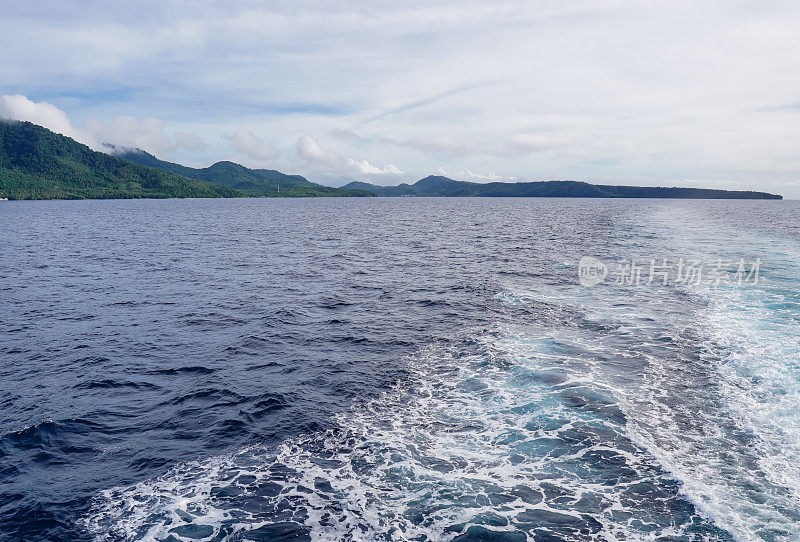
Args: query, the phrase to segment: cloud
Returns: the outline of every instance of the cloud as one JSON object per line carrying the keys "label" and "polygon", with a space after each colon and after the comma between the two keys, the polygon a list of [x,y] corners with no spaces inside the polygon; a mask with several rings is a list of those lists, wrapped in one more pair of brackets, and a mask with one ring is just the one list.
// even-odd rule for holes
{"label": "cloud", "polygon": [[407,103],[397,106],[387,111],[378,114],[364,120],[361,124],[365,124],[386,117],[402,113],[427,106],[433,104],[446,98],[487,84],[484,82],[479,83],[464,85],[457,88],[447,90],[442,92],[437,92],[434,96],[429,96]]}
{"label": "cloud", "polygon": [[[219,137],[246,127],[280,149],[296,147],[296,152],[282,152],[271,166],[331,178],[360,172],[346,158],[384,171],[383,164],[402,164],[410,176],[423,175],[441,165],[463,173],[495,171],[522,178],[576,178],[586,180],[668,183],[678,179],[735,180],[755,189],[783,181],[800,181],[798,98],[800,72],[795,67],[800,11],[789,1],[740,2],[676,0],[672,2],[604,0],[509,0],[498,4],[474,0],[345,2],[341,3],[237,0],[222,3],[144,1],[137,5],[87,0],[74,10],[48,2],[6,2],[0,22],[0,49],[16,53],[5,59],[0,94],[25,94],[68,111],[74,121],[95,117],[110,125],[122,112],[137,118],[170,119],[169,128],[202,136],[209,146],[206,152],[169,130],[166,142],[154,134],[148,143],[154,148],[202,153],[191,160],[217,160],[230,151],[231,142]],[[318,141],[301,135],[353,132],[359,134]]]}
{"label": "cloud", "polygon": [[78,130],[73,126],[66,113],[52,104],[45,102],[35,102],[22,95],[2,95],[0,99],[0,117],[20,121],[27,121],[41,126],[85,144],[97,151],[103,147],[89,134]]}
{"label": "cloud", "polygon": [[[517,133],[511,135],[488,139],[481,137],[469,136],[468,140],[458,140],[448,136],[439,136],[431,138],[412,137],[403,139],[399,139],[388,137],[377,137],[376,141],[388,145],[411,149],[425,154],[458,157],[472,157],[479,155],[498,157],[512,157],[548,151],[569,145],[567,138],[562,134],[557,136],[539,134]],[[352,132],[339,131],[343,136],[355,141],[369,141],[369,138],[363,138]]]}
{"label": "cloud", "polygon": [[146,118],[140,119],[129,116],[121,116],[108,123],[104,123],[96,118],[90,118],[81,130],[89,134],[97,141],[124,148],[139,148],[157,156],[169,155],[181,149],[195,150],[199,148],[203,149],[205,144],[201,138],[185,133],[180,133],[173,137],[168,136],[165,132],[164,122],[156,118]]}
{"label": "cloud", "polygon": [[348,178],[355,174],[370,176],[395,176],[404,175],[403,171],[393,164],[389,164],[382,167],[375,166],[365,159],[360,160],[346,159],[332,150],[323,146],[316,138],[309,134],[305,134],[298,139],[296,143],[297,154],[307,165],[319,167],[327,174],[344,178]]}
{"label": "cloud", "polygon": [[404,172],[392,164],[380,168],[371,164],[367,160],[355,161],[351,159],[346,163],[362,174],[383,175],[402,175]]}
{"label": "cloud", "polygon": [[517,177],[499,175],[492,172],[485,174],[477,173],[470,170],[462,171],[449,171],[440,166],[436,171],[440,175],[458,180],[464,180],[476,182],[511,182],[519,180]]}
{"label": "cloud", "polygon": [[54,105],[46,102],[35,102],[22,95],[2,95],[0,99],[0,116],[14,120],[28,121],[85,144],[95,150],[106,152],[112,150],[104,144],[123,149],[138,148],[156,155],[167,155],[182,149],[193,151],[203,151],[207,146],[201,137],[184,132],[176,132],[173,138],[165,133],[163,120],[153,118],[138,119],[130,116],[119,116],[107,124],[96,118],[91,118],[81,127],[74,126],[65,112]]}
{"label": "cloud", "polygon": [[378,140],[385,144],[408,148],[424,153],[443,155],[451,155],[455,156],[464,155],[483,154],[489,149],[490,145],[483,143],[474,141],[466,142],[460,142],[455,140],[449,136],[444,135],[431,138],[425,138],[413,137],[401,139],[397,139],[389,137],[382,137]]}
{"label": "cloud", "polygon": [[179,131],[175,133],[175,142],[178,147],[191,151],[198,152],[205,151],[208,147],[207,143],[200,137],[196,135]]}
{"label": "cloud", "polygon": [[539,152],[552,149],[567,144],[557,140],[550,136],[540,134],[518,133],[513,135],[507,144],[510,148],[528,152]]}
{"label": "cloud", "polygon": [[234,132],[224,134],[222,137],[230,142],[236,151],[252,159],[265,161],[276,159],[280,153],[276,148],[260,139],[250,130],[241,129]]}
{"label": "cloud", "polygon": [[333,151],[322,146],[319,141],[309,134],[305,134],[297,140],[296,147],[298,155],[305,161],[311,164],[324,167],[330,169],[340,168],[343,163],[343,159]]}

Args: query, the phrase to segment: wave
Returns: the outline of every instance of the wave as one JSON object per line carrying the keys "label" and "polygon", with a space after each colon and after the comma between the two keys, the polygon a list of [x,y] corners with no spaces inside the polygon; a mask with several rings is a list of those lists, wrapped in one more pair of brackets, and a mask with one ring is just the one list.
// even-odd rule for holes
{"label": "wave", "polygon": [[718,288],[704,292],[710,305],[704,313],[710,336],[702,358],[714,366],[718,375],[720,398],[733,418],[743,446],[749,451],[748,462],[742,466],[748,474],[739,473],[732,479],[742,478],[732,501],[725,508],[731,508],[722,521],[743,540],[783,539],[794,540],[800,538],[800,398],[800,321],[796,318],[800,311],[800,297],[797,289],[800,279],[796,271],[800,258],[790,250],[774,254],[770,261],[770,271],[758,288]]}
{"label": "wave", "polygon": [[800,538],[800,426],[797,415],[800,410],[800,379],[798,375],[800,298],[798,294],[800,253],[794,240],[770,237],[719,222],[699,221],[672,211],[667,215],[652,218],[650,225],[672,234],[672,250],[711,261],[715,258],[762,258],[767,264],[758,286],[691,286],[668,291],[682,310],[672,310],[670,302],[661,302],[651,328],[671,328],[671,340],[664,351],[647,352],[646,342],[632,348],[652,358],[639,389],[623,386],[616,390],[624,411],[630,414],[627,429],[633,441],[648,451],[669,474],[680,482],[681,491],[702,515],[740,541],[792,541]]}
{"label": "wave", "polygon": [[337,417],[334,429],[288,440],[276,449],[253,447],[228,455],[182,465],[160,478],[102,492],[84,525],[100,540],[232,539],[239,537],[299,536],[313,540],[474,540],[489,536],[511,540],[554,537],[563,540],[653,540],[659,537],[692,536],[725,541],[727,535],[702,520],[680,494],[678,485],[626,435],[626,416],[612,391],[596,374],[595,353],[559,330],[498,325],[465,337],[457,347],[432,346],[408,361],[410,378],[376,400],[364,403]]}

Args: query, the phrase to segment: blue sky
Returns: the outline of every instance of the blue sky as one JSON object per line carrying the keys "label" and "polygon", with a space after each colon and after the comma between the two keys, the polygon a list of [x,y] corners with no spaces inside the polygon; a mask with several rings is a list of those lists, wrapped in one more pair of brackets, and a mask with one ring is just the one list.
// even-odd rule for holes
{"label": "blue sky", "polygon": [[563,179],[657,185],[688,185],[740,189],[764,189],[800,198],[800,3],[785,1],[630,1],[416,2],[169,2],[0,2],[0,47],[4,51],[0,83],[0,115],[34,121],[98,147],[102,142],[141,147],[166,160],[202,166],[223,159],[300,174],[330,185],[356,179],[390,185],[435,173],[475,181]]}

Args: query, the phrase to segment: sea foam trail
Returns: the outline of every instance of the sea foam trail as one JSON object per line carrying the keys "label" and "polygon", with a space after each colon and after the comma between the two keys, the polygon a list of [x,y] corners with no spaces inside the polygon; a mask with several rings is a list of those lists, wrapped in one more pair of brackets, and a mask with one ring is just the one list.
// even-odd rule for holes
{"label": "sea foam trail", "polygon": [[746,520],[737,522],[742,529],[731,528],[744,539],[753,540],[768,538],[800,539],[800,341],[800,297],[798,293],[800,278],[797,271],[800,260],[792,250],[773,254],[766,275],[758,286],[744,289],[728,287],[705,291],[710,306],[706,312],[711,337],[703,358],[717,367],[721,397],[745,435],[746,445],[754,454],[753,471],[760,473],[770,483],[761,488],[746,488],[752,500],[761,505],[757,510],[770,506],[773,516],[759,524],[752,519],[765,514],[752,512],[750,507],[743,509],[740,514]]}
{"label": "sea foam trail", "polygon": [[[475,330],[445,346],[430,346],[406,361],[409,377],[380,397],[337,417],[332,430],[286,440],[276,449],[257,447],[178,467],[159,478],[103,492],[84,524],[101,540],[254,540],[293,536],[315,540],[475,540],[489,536],[502,540],[659,540],[797,540],[800,536],[797,494],[797,373],[797,279],[790,270],[798,262],[790,249],[783,261],[778,255],[764,283],[748,290],[695,288],[544,285],[529,289],[509,287],[495,298],[508,312],[508,322]],[[669,238],[671,249],[682,255],[696,256],[694,233],[678,231],[666,216],[658,234],[659,216],[651,217],[651,236]],[[762,239],[720,239],[718,244],[752,256]]]}
{"label": "sea foam trail", "polygon": [[[159,478],[103,492],[85,523],[98,539],[177,540],[263,539],[288,534],[322,540],[475,540],[490,535],[501,540],[534,540],[551,536],[563,540],[651,540],[669,536],[708,540],[729,540],[728,535],[703,521],[651,457],[627,437],[625,413],[619,407],[606,370],[592,347],[609,328],[580,327],[582,315],[570,313],[570,307],[548,300],[554,321],[570,320],[568,329],[552,328],[545,317],[537,326],[500,326],[475,333],[458,347],[430,347],[409,361],[409,372],[414,376],[380,398],[339,417],[334,430],[284,442],[277,450],[250,448],[231,455],[184,465]],[[499,302],[512,306],[527,303],[511,293],[497,297]]]}
{"label": "sea foam trail", "polygon": [[[631,306],[621,306],[619,292],[599,290],[575,292],[589,319],[619,332],[596,336],[575,334],[588,353],[591,384],[603,383],[611,390],[625,416],[625,434],[679,482],[679,490],[703,516],[741,541],[800,539],[800,501],[798,497],[798,428],[796,413],[800,411],[796,337],[800,335],[795,310],[784,295],[767,294],[765,289],[693,290],[694,302],[685,299],[671,306],[668,300],[674,292],[664,291],[662,302],[654,303],[654,293],[642,289],[630,292]],[[505,295],[511,302],[528,303],[553,295],[540,290]],[[572,294],[563,290],[558,297],[559,303],[568,303]],[[781,309],[783,320],[766,307],[770,304]],[[625,359],[630,360],[630,371],[624,370]]]}
{"label": "sea foam trail", "polygon": [[800,344],[800,295],[800,254],[796,240],[768,237],[711,220],[698,220],[672,212],[659,215],[636,227],[661,229],[663,237],[671,237],[671,249],[677,254],[712,261],[716,258],[763,260],[760,281],[757,285],[695,285],[677,288],[673,295],[691,298],[689,317],[671,320],[662,314],[652,321],[672,329],[674,336],[687,345],[683,353],[669,351],[654,355],[640,392],[625,386],[615,389],[629,418],[628,429],[631,438],[650,453],[681,485],[681,490],[703,515],[741,541],[800,540],[800,425],[797,420],[800,409]]}

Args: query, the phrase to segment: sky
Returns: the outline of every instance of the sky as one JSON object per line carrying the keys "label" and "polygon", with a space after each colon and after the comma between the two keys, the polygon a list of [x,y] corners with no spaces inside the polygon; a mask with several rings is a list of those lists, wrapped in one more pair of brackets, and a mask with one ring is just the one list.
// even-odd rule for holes
{"label": "sky", "polygon": [[141,148],[165,160],[201,167],[223,159],[302,175],[331,186],[357,180],[389,185],[438,174],[471,181],[570,179],[607,183],[767,190],[800,199],[800,3],[795,1],[681,0],[660,1],[570,0],[399,2],[211,1],[67,2],[52,0],[0,2],[0,116],[35,122],[101,150],[104,143]]}

